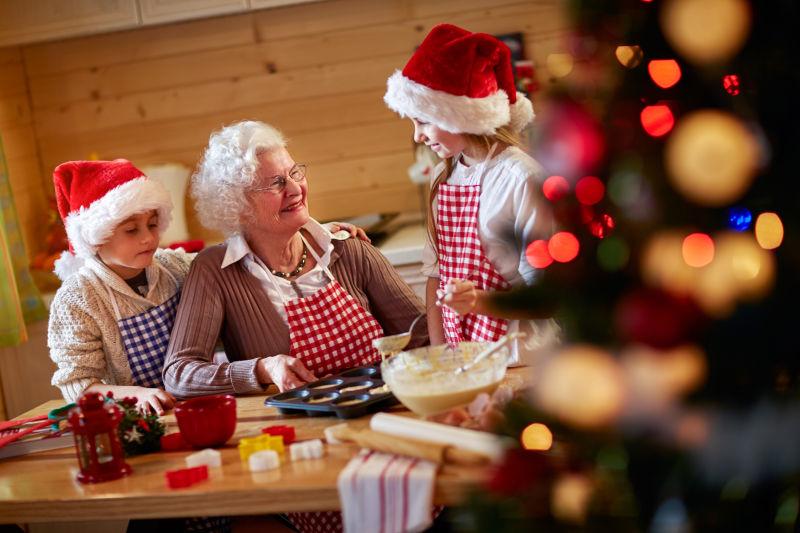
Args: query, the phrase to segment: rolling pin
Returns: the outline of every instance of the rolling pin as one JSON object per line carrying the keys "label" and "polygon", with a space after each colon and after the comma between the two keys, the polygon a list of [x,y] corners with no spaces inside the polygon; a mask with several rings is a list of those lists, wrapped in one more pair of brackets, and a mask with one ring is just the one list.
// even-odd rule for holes
{"label": "rolling pin", "polygon": [[329,443],[349,442],[368,449],[418,458],[439,464],[448,463],[463,465],[481,465],[488,462],[489,458],[479,453],[461,449],[448,445],[392,436],[367,429],[363,430],[354,430],[345,423],[325,429],[326,437]]}

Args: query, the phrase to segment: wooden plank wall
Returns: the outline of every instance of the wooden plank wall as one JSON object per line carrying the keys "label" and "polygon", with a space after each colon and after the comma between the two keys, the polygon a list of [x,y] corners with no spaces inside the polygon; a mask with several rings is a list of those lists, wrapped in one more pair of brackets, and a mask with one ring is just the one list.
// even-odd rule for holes
{"label": "wooden plank wall", "polygon": [[[11,120],[16,180],[50,192],[49,171],[61,161],[97,154],[101,158],[127,157],[137,165],[177,161],[194,168],[211,131],[237,119],[252,118],[270,122],[288,134],[292,156],[310,165],[311,214],[324,220],[382,211],[415,210],[418,206],[417,192],[405,175],[412,160],[411,125],[386,109],[382,101],[386,79],[396,67],[400,69],[430,28],[442,20],[487,33],[523,32],[529,59],[533,59],[545,83],[545,56],[561,49],[568,23],[559,0],[326,0],[322,2],[29,46],[18,52],[1,51],[14,72],[24,67],[25,80],[15,79],[18,92],[10,93],[0,108],[0,120]],[[44,203],[43,194],[37,191],[36,200],[21,201],[26,223],[32,223]],[[13,114],[14,98],[21,98],[28,90],[30,107]],[[190,217],[190,228],[195,236],[210,238]],[[29,231],[33,243],[38,237],[38,229]]]}

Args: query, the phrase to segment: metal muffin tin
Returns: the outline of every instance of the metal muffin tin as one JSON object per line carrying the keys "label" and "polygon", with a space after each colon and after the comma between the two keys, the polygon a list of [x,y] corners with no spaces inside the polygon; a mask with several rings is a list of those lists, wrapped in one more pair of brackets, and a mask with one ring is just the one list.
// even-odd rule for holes
{"label": "metal muffin tin", "polygon": [[384,385],[379,366],[366,366],[346,370],[337,375],[331,376],[305,385],[296,389],[271,396],[265,399],[265,405],[275,407],[283,414],[297,414],[304,411],[308,416],[324,415],[335,415],[342,419],[359,417],[364,415],[398,403],[394,395],[390,391],[371,395],[369,391]]}

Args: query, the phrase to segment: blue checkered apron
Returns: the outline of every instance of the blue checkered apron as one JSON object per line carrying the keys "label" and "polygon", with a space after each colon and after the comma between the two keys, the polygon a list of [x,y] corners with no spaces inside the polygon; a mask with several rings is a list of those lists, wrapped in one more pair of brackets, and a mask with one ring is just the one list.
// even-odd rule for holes
{"label": "blue checkered apron", "polygon": [[143,313],[130,317],[118,320],[119,329],[126,354],[132,374],[132,380],[135,385],[146,387],[163,387],[162,370],[171,332],[175,319],[181,292],[177,292],[173,296],[160,305],[152,307]]}

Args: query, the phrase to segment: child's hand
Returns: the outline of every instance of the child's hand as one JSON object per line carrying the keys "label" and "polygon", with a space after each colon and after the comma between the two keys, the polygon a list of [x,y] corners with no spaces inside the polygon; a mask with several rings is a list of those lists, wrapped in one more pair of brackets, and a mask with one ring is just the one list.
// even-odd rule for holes
{"label": "child's hand", "polygon": [[136,389],[131,396],[137,397],[137,405],[138,409],[145,413],[154,412],[160,417],[167,411],[173,408],[176,401],[175,396],[160,388],[132,387]]}
{"label": "child's hand", "polygon": [[352,237],[358,238],[366,242],[370,242],[371,244],[371,239],[366,235],[365,231],[361,228],[352,224],[341,222],[332,222],[328,224],[329,230],[332,234],[343,230],[349,232]]}
{"label": "child's hand", "polygon": [[444,290],[437,290],[437,305],[445,305],[460,315],[466,315],[474,310],[478,302],[478,292],[475,288],[474,284],[470,281],[451,279],[445,286]]}

